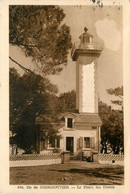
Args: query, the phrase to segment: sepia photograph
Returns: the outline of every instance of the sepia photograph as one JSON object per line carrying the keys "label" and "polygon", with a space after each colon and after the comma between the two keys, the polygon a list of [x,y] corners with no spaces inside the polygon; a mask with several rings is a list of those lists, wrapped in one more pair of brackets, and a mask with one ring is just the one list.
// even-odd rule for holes
{"label": "sepia photograph", "polygon": [[124,185],[124,138],[123,115],[123,14],[121,5],[106,6],[101,3],[93,6],[77,5],[10,5],[9,8],[9,165],[10,169],[9,180],[10,185]]}
{"label": "sepia photograph", "polygon": [[1,120],[0,141],[0,193],[43,193],[47,194],[70,193],[104,193],[114,193],[125,194],[129,193],[129,164],[130,160],[129,153],[130,148],[129,133],[129,103],[130,96],[129,77],[130,73],[129,64],[129,35],[130,29],[129,24],[130,6],[130,2],[119,0],[115,1],[111,0],[85,0],[79,1],[67,0],[41,1],[29,0],[24,1],[18,0],[6,0],[0,2],[0,27],[1,31],[0,58],[0,116]]}

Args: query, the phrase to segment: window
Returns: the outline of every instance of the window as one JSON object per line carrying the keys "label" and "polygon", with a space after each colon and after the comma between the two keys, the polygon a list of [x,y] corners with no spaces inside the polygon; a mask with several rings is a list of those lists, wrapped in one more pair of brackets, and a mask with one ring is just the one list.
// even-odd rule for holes
{"label": "window", "polygon": [[56,147],[55,145],[56,148],[60,148],[60,138],[57,138],[56,141]]}
{"label": "window", "polygon": [[51,148],[55,148],[55,139],[50,139],[49,142],[49,147]]}
{"label": "window", "polygon": [[72,128],[72,118],[68,118],[67,121],[67,126],[68,128]]}
{"label": "window", "polygon": [[90,137],[84,137],[84,148],[90,148]]}
{"label": "window", "polygon": [[84,148],[94,148],[95,146],[95,137],[84,137]]}
{"label": "window", "polygon": [[60,148],[60,138],[59,137],[56,139],[53,138],[49,140],[49,148]]}

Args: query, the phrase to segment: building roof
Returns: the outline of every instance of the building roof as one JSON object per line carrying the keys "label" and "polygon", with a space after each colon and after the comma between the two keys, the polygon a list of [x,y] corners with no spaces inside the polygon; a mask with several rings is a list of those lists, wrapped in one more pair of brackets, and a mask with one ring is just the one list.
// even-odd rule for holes
{"label": "building roof", "polygon": [[52,120],[44,119],[46,118],[42,115],[36,118],[36,122],[37,124],[41,124],[46,122],[47,123],[48,121],[55,125],[55,128],[57,124],[58,125],[58,129],[61,125],[64,126],[64,118],[73,118],[75,123],[93,124],[97,124],[101,125],[102,123],[102,122],[98,114],[94,113],[76,113],[64,112],[66,113],[62,113],[59,115],[59,119],[56,123],[56,121],[50,121]]}
{"label": "building roof", "polygon": [[60,119],[62,119],[63,117],[70,118],[68,117],[73,118],[75,119],[75,123],[79,123],[94,124],[102,124],[102,122],[98,114],[96,113],[64,113],[63,115],[62,113]]}
{"label": "building roof", "polygon": [[71,117],[69,118],[75,118],[76,117],[76,113],[68,112],[64,112],[66,113],[61,113],[59,116],[59,120],[61,120],[61,119],[66,117],[67,118]]}
{"label": "building roof", "polygon": [[75,118],[75,122],[79,122],[84,123],[84,122],[90,124],[102,124],[102,122],[98,114],[77,114]]}

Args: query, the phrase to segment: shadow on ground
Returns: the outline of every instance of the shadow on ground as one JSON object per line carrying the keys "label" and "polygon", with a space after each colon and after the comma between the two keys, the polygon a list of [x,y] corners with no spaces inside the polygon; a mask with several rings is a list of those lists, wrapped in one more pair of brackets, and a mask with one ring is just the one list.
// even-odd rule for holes
{"label": "shadow on ground", "polygon": [[117,179],[122,178],[122,173],[123,175],[124,171],[123,169],[115,168],[117,169],[109,168],[106,169],[102,168],[97,168],[91,169],[93,168],[85,169],[71,168],[73,169],[63,170],[49,170],[51,171],[55,171],[65,173],[71,173],[75,174],[73,173],[83,174],[87,176],[87,177],[104,178],[112,180],[116,180]]}

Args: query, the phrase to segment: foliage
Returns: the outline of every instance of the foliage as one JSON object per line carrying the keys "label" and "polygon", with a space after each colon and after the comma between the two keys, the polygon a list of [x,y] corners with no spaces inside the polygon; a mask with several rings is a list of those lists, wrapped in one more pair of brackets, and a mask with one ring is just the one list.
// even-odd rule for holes
{"label": "foliage", "polygon": [[61,93],[58,99],[59,106],[57,107],[59,107],[59,111],[60,113],[65,112],[74,112],[78,111],[76,109],[76,92],[73,90],[65,93]]}
{"label": "foliage", "polygon": [[101,140],[102,146],[102,148],[105,149],[106,154],[107,152],[108,145],[110,145],[111,151],[112,149],[113,153],[118,154],[121,148],[123,148],[124,141],[123,134],[123,114],[122,110],[112,110],[110,106],[107,105],[107,104],[100,101],[99,104],[99,114],[102,120],[103,124],[101,127],[101,136],[102,142]]}
{"label": "foliage", "polygon": [[59,72],[62,70],[63,66],[67,64],[67,56],[68,52],[71,47],[71,43],[70,28],[65,24],[63,24],[63,20],[65,16],[62,9],[58,6],[50,6],[18,5],[9,5],[9,41],[11,45],[20,47],[24,51],[26,56],[30,56],[37,67],[39,69],[45,74],[54,74]]}
{"label": "foliage", "polygon": [[123,86],[122,87],[118,87],[113,89],[107,89],[107,93],[111,95],[113,95],[119,98],[119,99],[112,101],[112,103],[117,105],[121,106],[121,110],[112,110],[111,107],[106,104],[102,102],[99,103],[99,114],[102,120],[103,124],[101,128],[102,135],[101,133],[102,139],[102,145],[105,149],[107,153],[107,144],[110,144],[110,146],[112,150],[115,154],[118,154],[121,148],[123,150],[124,145],[124,141],[123,124]]}
{"label": "foliage", "polygon": [[123,106],[123,86],[119,87],[118,87],[114,89],[110,88],[112,89],[107,89],[107,93],[111,95],[113,95],[117,97],[118,97],[118,99],[113,101],[114,100],[110,101],[114,104],[121,106]]}
{"label": "foliage", "polygon": [[[73,91],[66,93],[65,95],[61,94],[59,98],[56,95],[57,91],[57,87],[51,84],[47,78],[43,78],[39,75],[33,74],[25,74],[21,77],[14,68],[10,68],[10,131],[12,132],[12,136],[10,139],[10,144],[16,144],[18,148],[24,149],[26,153],[30,153],[34,151],[38,151],[39,144],[37,143],[41,140],[46,140],[52,137],[57,137],[57,132],[59,131],[53,129],[53,125],[51,123],[58,120],[58,115],[61,111],[65,111],[72,110],[75,106],[75,92]],[[42,115],[42,125],[36,125],[36,118]],[[65,106],[62,106],[65,101]]]}
{"label": "foliage", "polygon": [[[24,149],[27,153],[32,151],[33,150],[37,150],[37,147],[36,142],[41,136],[40,134],[45,135],[41,133],[40,132],[41,128],[39,128],[35,125],[36,117],[42,114],[44,119],[46,120],[46,123],[50,123],[51,117],[51,108],[49,104],[49,100],[48,96],[55,95],[57,92],[57,88],[56,86],[51,84],[48,79],[44,78],[43,78],[39,75],[33,74],[27,75],[29,74],[25,74],[21,77],[14,68],[11,68],[10,71],[10,131],[12,131],[12,137],[10,138],[10,142],[11,144],[15,144],[20,148]],[[48,126],[49,136],[56,134],[51,125],[52,124],[48,124],[45,128]]]}

